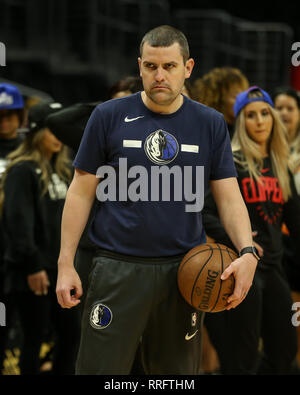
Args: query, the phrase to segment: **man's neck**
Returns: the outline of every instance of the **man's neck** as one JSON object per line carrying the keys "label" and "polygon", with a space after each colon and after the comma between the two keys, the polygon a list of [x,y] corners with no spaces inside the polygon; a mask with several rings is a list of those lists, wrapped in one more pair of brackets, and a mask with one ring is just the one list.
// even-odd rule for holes
{"label": "man's neck", "polygon": [[161,105],[157,104],[150,99],[146,94],[144,90],[141,94],[142,99],[145,106],[150,110],[157,113],[164,114],[171,114],[175,112],[182,106],[184,99],[182,94],[179,94],[175,100],[169,105]]}

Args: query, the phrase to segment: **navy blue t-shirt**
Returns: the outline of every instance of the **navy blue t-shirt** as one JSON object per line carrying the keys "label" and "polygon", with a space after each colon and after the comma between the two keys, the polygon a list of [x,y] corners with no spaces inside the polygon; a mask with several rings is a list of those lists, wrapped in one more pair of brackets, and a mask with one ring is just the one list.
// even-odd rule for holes
{"label": "navy blue t-shirt", "polygon": [[183,104],[174,114],[159,114],[151,111],[143,103],[140,92],[123,98],[110,100],[97,106],[93,112],[88,122],[77,154],[73,163],[74,167],[103,178],[97,187],[97,197],[101,202],[89,229],[89,235],[92,241],[102,248],[122,254],[145,257],[173,256],[185,253],[193,247],[207,241],[202,224],[201,210],[203,205],[204,193],[208,186],[208,181],[237,176],[233,160],[229,135],[223,115],[208,107],[185,97]]}

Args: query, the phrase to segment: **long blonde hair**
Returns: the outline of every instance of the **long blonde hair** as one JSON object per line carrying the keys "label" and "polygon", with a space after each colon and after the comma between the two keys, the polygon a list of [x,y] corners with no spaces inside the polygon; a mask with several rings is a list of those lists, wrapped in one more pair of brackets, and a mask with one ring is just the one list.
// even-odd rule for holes
{"label": "long blonde hair", "polygon": [[[41,196],[43,196],[47,193],[51,175],[53,171],[49,160],[43,152],[41,143],[46,129],[42,129],[37,132],[26,137],[22,143],[13,151],[7,155],[8,164],[6,169],[2,176],[0,184],[0,216],[2,212],[5,197],[4,190],[4,186],[7,175],[11,168],[21,162],[26,161],[34,161],[41,170],[40,178],[41,186]],[[72,177],[71,162],[69,158],[69,150],[64,144],[60,151],[53,155],[53,167],[58,176],[69,185]]]}
{"label": "long blonde hair", "polygon": [[[288,160],[289,162],[289,146],[287,138],[287,131],[278,113],[267,103],[266,103],[271,113],[273,120],[273,125],[267,148],[271,161],[272,167],[274,174],[278,179],[282,192],[284,201],[287,201],[291,194],[289,171]],[[235,162],[242,166],[246,170],[249,172],[250,176],[260,182],[261,171],[263,167],[263,156],[261,152],[259,144],[252,140],[248,135],[245,124],[245,120],[244,109],[242,109],[236,119],[235,130],[232,142],[232,148]],[[260,91],[253,91],[249,93],[249,97],[260,97],[262,96]],[[238,151],[241,151],[242,156],[238,155]]]}

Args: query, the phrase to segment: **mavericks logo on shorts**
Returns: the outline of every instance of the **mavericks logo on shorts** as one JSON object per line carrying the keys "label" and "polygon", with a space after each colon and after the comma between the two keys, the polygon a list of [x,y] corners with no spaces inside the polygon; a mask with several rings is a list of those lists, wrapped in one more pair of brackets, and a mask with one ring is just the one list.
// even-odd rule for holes
{"label": "mavericks logo on shorts", "polygon": [[177,155],[179,150],[179,146],[177,141],[175,137],[169,133],[159,129],[149,135],[145,141],[144,148],[146,154],[149,159],[154,163],[164,165],[169,163],[175,159]]}
{"label": "mavericks logo on shorts", "polygon": [[109,326],[112,320],[112,313],[110,309],[110,308],[103,304],[99,303],[96,303],[92,308],[90,315],[90,323],[93,328],[98,329],[103,329]]}
{"label": "mavericks logo on shorts", "polygon": [[192,312],[191,321],[191,326],[194,327],[196,326],[197,320],[197,314],[195,311],[193,314]]}

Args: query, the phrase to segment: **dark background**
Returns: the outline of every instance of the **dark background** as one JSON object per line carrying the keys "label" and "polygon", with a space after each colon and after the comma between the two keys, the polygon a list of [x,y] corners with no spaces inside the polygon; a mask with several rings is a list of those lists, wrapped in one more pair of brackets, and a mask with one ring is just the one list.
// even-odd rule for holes
{"label": "dark background", "polygon": [[186,34],[190,44],[191,55],[196,62],[192,77],[192,81],[201,76],[212,68],[220,66],[231,66],[240,68],[247,76],[251,84],[256,84],[270,91],[281,85],[291,85],[295,87],[300,79],[299,74],[300,67],[293,68],[291,62],[292,52],[291,47],[292,43],[300,40],[300,26],[297,2],[288,1],[275,3],[260,1],[230,1],[122,0],[0,0],[0,41],[6,45],[6,67],[0,67],[0,77],[24,85],[23,92],[29,87],[41,91],[66,104],[107,99],[109,88],[117,81],[127,75],[134,75],[138,74],[137,61],[139,44],[144,34],[150,29],[161,24],[170,24],[180,29]]}

